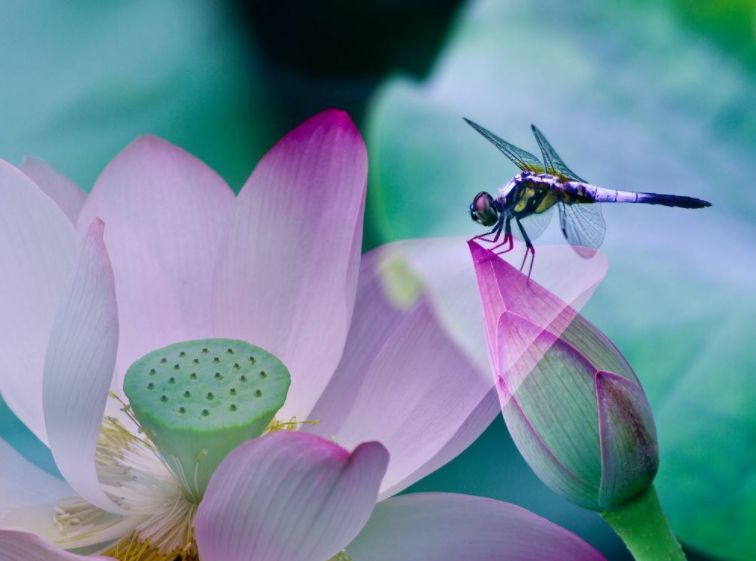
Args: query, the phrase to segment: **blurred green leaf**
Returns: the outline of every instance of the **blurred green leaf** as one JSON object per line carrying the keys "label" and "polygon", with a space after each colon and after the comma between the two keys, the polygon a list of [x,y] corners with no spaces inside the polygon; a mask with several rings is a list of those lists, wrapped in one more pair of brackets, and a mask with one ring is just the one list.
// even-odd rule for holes
{"label": "blurred green leaf", "polygon": [[[507,160],[461,120],[466,115],[522,148],[539,153],[528,124],[536,122],[572,169],[596,183],[610,187],[700,196],[713,202],[713,208],[697,211],[652,207],[605,205],[608,233],[604,248],[610,259],[610,272],[585,311],[628,355],[646,389],[657,417],[662,463],[657,485],[675,530],[688,545],[726,559],[751,561],[756,551],[756,403],[756,348],[751,342],[756,311],[756,293],[753,289],[756,201],[756,160],[755,78],[748,64],[695,33],[672,3],[609,3],[483,0],[468,6],[428,81],[418,84],[399,77],[389,82],[375,98],[369,115],[368,144],[372,160],[370,214],[386,239],[481,232],[467,215],[467,205],[478,190],[494,190],[517,171]],[[554,223],[540,243],[564,243]],[[493,484],[487,494],[501,497]]]}
{"label": "blurred green leaf", "polygon": [[38,1],[9,0],[0,7],[0,71],[4,81],[0,93],[0,157],[16,163],[27,153],[44,158],[89,190],[99,171],[118,151],[139,134],[159,134],[190,151],[211,165],[238,189],[277,131],[275,116],[254,76],[253,53],[233,21],[234,14],[223,11],[226,4],[200,0],[138,0],[130,2]]}

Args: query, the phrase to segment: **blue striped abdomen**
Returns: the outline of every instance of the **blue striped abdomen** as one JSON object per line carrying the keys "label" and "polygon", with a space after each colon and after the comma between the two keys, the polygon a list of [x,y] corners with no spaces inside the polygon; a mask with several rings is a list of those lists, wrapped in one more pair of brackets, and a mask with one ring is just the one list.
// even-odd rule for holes
{"label": "blue striped abdomen", "polygon": [[585,183],[571,182],[565,185],[570,191],[589,202],[614,203],[631,203],[654,204],[671,207],[692,208],[701,208],[711,206],[709,202],[693,197],[665,194],[626,191],[609,189]]}

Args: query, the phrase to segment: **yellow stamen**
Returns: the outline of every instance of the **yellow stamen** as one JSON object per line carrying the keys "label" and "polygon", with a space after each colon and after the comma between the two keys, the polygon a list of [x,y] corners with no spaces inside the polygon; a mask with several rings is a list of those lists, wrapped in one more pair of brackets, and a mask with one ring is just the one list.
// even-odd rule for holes
{"label": "yellow stamen", "polygon": [[153,545],[148,541],[144,541],[137,532],[133,532],[102,553],[102,555],[112,557],[121,561],[199,561],[196,545],[192,534],[191,541],[182,547],[169,551],[163,551]]}
{"label": "yellow stamen", "polygon": [[264,434],[276,432],[283,430],[286,431],[294,431],[303,425],[315,425],[320,422],[317,420],[311,420],[297,421],[295,417],[293,417],[286,421],[280,421],[274,418],[268,425]]}

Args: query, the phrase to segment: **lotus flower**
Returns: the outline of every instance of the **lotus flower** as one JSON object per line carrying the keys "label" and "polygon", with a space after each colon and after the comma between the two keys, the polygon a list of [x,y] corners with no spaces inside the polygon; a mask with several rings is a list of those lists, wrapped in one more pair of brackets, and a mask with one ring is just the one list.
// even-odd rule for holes
{"label": "lotus flower", "polygon": [[490,353],[505,421],[519,450],[538,477],[553,490],[585,508],[601,511],[612,510],[647,489],[651,484],[658,468],[658,451],[654,421],[649,404],[634,372],[618,349],[597,329],[560,298],[536,283],[530,283],[515,269],[476,243],[470,243],[482,296]]}
{"label": "lotus flower", "polygon": [[[464,261],[459,242],[389,246],[360,257],[367,157],[359,134],[345,113],[327,110],[293,130],[262,159],[238,197],[204,164],[163,140],[147,136],[132,143],[107,166],[89,196],[41,162],[28,160],[18,169],[0,162],[0,251],[7,274],[0,276],[3,334],[0,344],[0,388],[9,406],[50,449],[65,482],[34,467],[0,440],[0,523],[4,560],[76,558],[60,550],[110,543],[105,553],[119,559],[290,560],[325,560],[356,544],[368,543],[392,522],[373,507],[455,456],[479,435],[497,412],[491,385],[478,373],[473,355],[446,328],[449,310],[437,299],[457,281],[442,279]],[[123,392],[126,372],[156,351],[222,340],[247,341],[279,361],[279,398],[266,429],[259,427],[227,455],[219,455],[205,486],[181,461],[175,462],[171,444],[144,430],[148,410],[129,403]],[[514,507],[466,497],[420,496],[386,501],[386,508],[408,518],[405,529],[397,529],[395,542],[383,542],[383,560],[400,544],[407,556],[423,558],[427,548],[452,551],[443,540],[480,541],[480,551],[534,551],[543,560],[568,551],[574,559],[597,558],[597,553],[573,536]],[[457,533],[442,531],[435,540],[412,540],[414,527],[460,525],[462,513],[474,524]],[[422,258],[429,284],[407,273],[406,263]],[[221,377],[240,366],[231,360],[215,373]],[[167,383],[190,383],[177,376]],[[507,524],[522,531],[508,535]]]}

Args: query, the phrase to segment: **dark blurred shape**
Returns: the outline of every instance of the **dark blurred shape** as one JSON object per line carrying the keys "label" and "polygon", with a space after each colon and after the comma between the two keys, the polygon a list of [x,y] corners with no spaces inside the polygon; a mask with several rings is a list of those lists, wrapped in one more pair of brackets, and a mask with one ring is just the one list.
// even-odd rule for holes
{"label": "dark blurred shape", "polygon": [[460,0],[388,0],[377,2],[286,0],[275,2],[264,0],[237,1],[236,6],[261,52],[272,89],[277,94],[291,126],[327,106],[338,106],[349,111],[356,120],[361,120],[368,98],[385,75],[399,71],[421,77],[428,71],[441,46]]}

